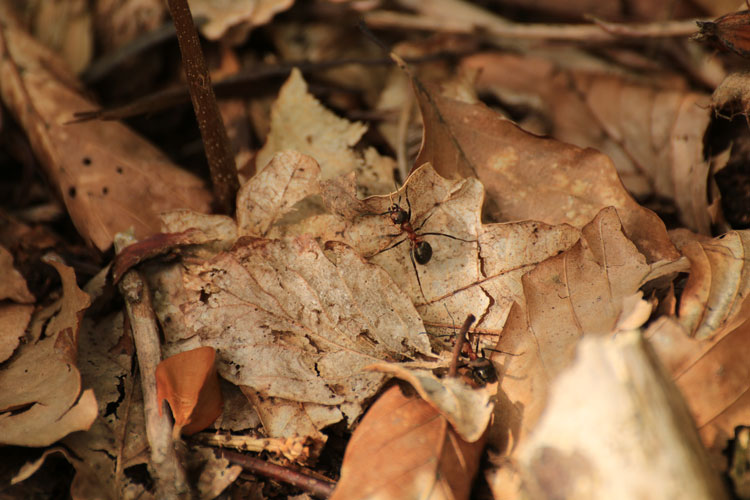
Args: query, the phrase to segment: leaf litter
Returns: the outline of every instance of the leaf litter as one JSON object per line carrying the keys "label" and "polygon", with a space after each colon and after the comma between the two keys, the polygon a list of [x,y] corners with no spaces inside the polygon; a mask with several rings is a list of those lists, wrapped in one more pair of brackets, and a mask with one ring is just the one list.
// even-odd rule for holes
{"label": "leaf litter", "polygon": [[[164,203],[135,224],[140,237],[164,231],[120,261],[116,276],[133,269],[146,275],[164,338],[162,357],[199,349],[215,349],[217,373],[235,387],[234,397],[251,403],[266,436],[288,439],[313,438],[314,457],[337,421],[354,429],[335,496],[350,498],[370,494],[406,498],[412,492],[466,498],[486,440],[495,455],[484,474],[507,479],[512,499],[528,488],[507,464],[540,432],[557,379],[575,369],[579,342],[603,342],[639,326],[682,391],[705,443],[716,457],[738,425],[747,423],[746,323],[745,230],[737,229],[711,240],[705,236],[719,218],[712,176],[718,161],[703,139],[710,126],[702,95],[674,76],[657,89],[649,79],[600,74],[604,64],[582,70],[566,68],[551,84],[570,83],[560,108],[550,106],[550,89],[511,81],[540,112],[551,112],[556,138],[583,138],[576,146],[530,134],[477,100],[467,74],[438,85],[413,79],[424,126],[423,144],[409,176],[393,191],[395,161],[371,148],[359,148],[368,126],[336,116],[312,95],[300,72],[292,71],[271,110],[267,140],[255,157],[257,173],[238,192],[236,218],[208,214],[202,183],[169,165],[172,178],[145,175]],[[51,307],[32,306],[34,299],[3,248],[1,256],[14,283],[1,307],[5,361],[0,378],[25,388],[50,371],[67,373],[36,391],[4,391],[3,422],[43,429],[7,442],[40,446],[62,441],[76,456],[55,447],[46,453],[63,453],[78,471],[70,493],[85,498],[102,488],[111,496],[149,494],[148,487],[125,478],[124,469],[148,461],[138,384],[130,370],[129,328],[123,316],[85,320],[84,336],[77,333],[89,300],[75,290],[72,271],[54,263],[63,279],[63,300]],[[81,87],[61,70],[42,87],[40,77],[56,66],[54,56],[34,47],[16,26],[3,26],[3,99],[27,132],[83,239],[103,250],[109,247],[113,233],[129,225],[121,217],[154,200],[139,176],[120,184],[128,203],[101,191],[102,182],[79,176],[112,160],[93,146],[102,142],[100,125],[63,125],[60,118],[89,105],[68,89]],[[489,348],[500,383],[478,389],[436,377],[424,368],[444,369],[448,361],[444,339],[455,334],[454,316],[477,315],[478,350]],[[631,196],[619,178],[637,195],[661,196],[672,201],[682,223],[704,235],[667,231],[663,222]],[[207,464],[201,489],[210,498],[237,479],[238,469],[204,454],[195,463]],[[231,404],[216,425],[239,431],[257,422],[246,404]],[[381,395],[387,372],[412,382],[420,398],[393,388]],[[130,144],[111,161],[141,165],[128,134],[111,144]],[[87,152],[60,150],[56,137],[71,133]],[[559,462],[563,474],[589,474],[576,460]],[[116,332],[115,324],[126,326],[97,346],[93,328]],[[60,401],[36,417],[38,400]],[[621,165],[637,170],[638,183],[629,182]],[[170,195],[184,181],[194,195]],[[42,104],[64,93],[59,105],[48,111]],[[401,124],[388,141],[406,140]],[[14,376],[17,368],[31,367],[34,375]],[[730,98],[715,98],[715,108],[728,106]],[[571,48],[574,61],[593,61]],[[463,67],[487,64],[470,56]],[[490,488],[500,496],[499,482],[490,479]],[[651,115],[637,111],[654,104]],[[37,114],[23,111],[31,101]],[[348,102],[339,94],[328,102]]]}

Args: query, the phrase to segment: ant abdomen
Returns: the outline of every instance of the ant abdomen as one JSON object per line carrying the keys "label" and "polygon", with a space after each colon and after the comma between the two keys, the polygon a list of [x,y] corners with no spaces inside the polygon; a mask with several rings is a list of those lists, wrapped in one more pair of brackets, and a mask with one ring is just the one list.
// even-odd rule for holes
{"label": "ant abdomen", "polygon": [[421,241],[414,246],[413,251],[415,261],[420,264],[423,265],[427,264],[430,260],[432,256],[432,248],[430,244],[425,241]]}

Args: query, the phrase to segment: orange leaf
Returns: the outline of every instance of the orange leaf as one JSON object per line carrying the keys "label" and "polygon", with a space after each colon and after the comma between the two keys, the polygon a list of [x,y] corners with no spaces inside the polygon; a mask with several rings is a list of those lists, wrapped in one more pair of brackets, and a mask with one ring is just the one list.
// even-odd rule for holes
{"label": "orange leaf", "polygon": [[157,398],[160,403],[166,398],[171,408],[175,421],[174,434],[192,434],[208,427],[222,412],[223,402],[215,363],[215,350],[210,347],[201,347],[175,355],[160,362],[156,370]]}
{"label": "orange leaf", "polygon": [[427,499],[445,498],[464,499],[468,498],[473,478],[477,471],[480,457],[485,441],[484,436],[474,443],[468,443],[461,438],[442,415],[430,404],[418,397],[404,395],[398,386],[394,386],[382,395],[365,416],[351,438],[343,460],[341,478],[332,496],[332,500],[375,498],[404,499],[420,498]]}

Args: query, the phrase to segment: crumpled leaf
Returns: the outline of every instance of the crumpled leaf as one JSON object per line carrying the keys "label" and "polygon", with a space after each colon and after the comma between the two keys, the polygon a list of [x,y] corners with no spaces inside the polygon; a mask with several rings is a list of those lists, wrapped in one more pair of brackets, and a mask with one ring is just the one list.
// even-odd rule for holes
{"label": "crumpled leaf", "polygon": [[[383,375],[361,371],[365,366],[378,361],[430,353],[428,338],[419,334],[424,328],[409,299],[396,287],[382,270],[368,263],[343,244],[330,243],[326,254],[308,235],[294,239],[276,240],[241,238],[231,251],[223,252],[204,262],[186,262],[185,288],[188,299],[181,306],[188,329],[199,336],[201,344],[216,348],[219,361],[218,370],[223,377],[240,386],[256,405],[265,428],[289,435],[302,429],[318,428],[341,419],[341,411],[350,419],[357,418],[363,401],[379,389]],[[287,421],[291,408],[302,409],[308,417],[295,421]]]}
{"label": "crumpled leaf", "polygon": [[[727,498],[724,486],[705,453],[685,405],[637,330],[610,337],[585,335],[580,344],[575,361],[554,383],[548,407],[538,426],[516,455],[516,462],[524,477],[527,497],[543,499],[570,498],[691,498],[708,500]],[[555,482],[550,477],[566,478]]]}
{"label": "crumpled leaf", "polygon": [[0,300],[9,299],[15,302],[22,303],[31,303],[35,302],[35,298],[28,289],[26,281],[22,275],[13,267],[13,256],[8,250],[0,245],[0,276],[2,276],[2,280],[0,280]]}
{"label": "crumpled leaf", "polygon": [[609,157],[590,149],[583,149],[551,139],[538,137],[524,131],[483,104],[470,104],[442,96],[436,85],[424,85],[416,88],[425,127],[422,147],[414,166],[430,161],[438,173],[451,177],[470,176],[479,177],[494,205],[492,212],[501,220],[508,221],[532,219],[550,224],[568,223],[576,227],[583,227],[603,208],[613,205],[617,210],[626,233],[650,261],[678,258],[678,254],[669,240],[663,222],[652,212],[640,206],[623,187]]}
{"label": "crumpled leaf", "polygon": [[750,270],[747,265],[747,253],[750,248],[750,231],[730,231],[709,242],[691,241],[680,249],[690,261],[690,274],[680,300],[678,315],[680,321],[690,336],[700,339],[712,337],[733,330],[750,317],[750,304],[746,298],[750,289]]}
{"label": "crumpled leaf", "polygon": [[8,359],[19,345],[21,337],[23,337],[34,309],[34,305],[0,303],[0,364]]}
{"label": "crumpled leaf", "polygon": [[188,435],[201,431],[213,423],[222,411],[223,401],[215,365],[216,351],[210,347],[201,347],[174,355],[160,362],[156,369],[156,377],[157,399],[160,405],[160,414],[162,401],[166,399],[170,406],[175,422],[173,435],[177,436],[181,433]]}
{"label": "crumpled leaf", "polygon": [[208,40],[217,40],[223,37],[228,31],[232,31],[234,41],[238,43],[244,41],[252,28],[268,23],[277,13],[282,12],[293,5],[294,0],[190,0],[189,4],[192,15],[197,19],[202,18],[207,21],[199,27],[202,33]]}
{"label": "crumpled leaf", "polygon": [[54,56],[18,28],[7,1],[0,2],[0,16],[4,21],[0,43],[0,97],[27,134],[36,155],[51,181],[57,188],[76,227],[85,240],[101,250],[109,248],[114,234],[133,226],[139,239],[159,231],[158,213],[169,209],[185,207],[198,211],[209,211],[211,196],[200,179],[174,165],[158,150],[122,124],[115,122],[90,122],[69,124],[74,112],[89,109],[95,106],[78,92],[78,83],[55,60]]}
{"label": "crumpled leaf", "polygon": [[368,366],[369,369],[378,371],[392,375],[411,384],[424,401],[432,405],[451,425],[453,430],[464,440],[470,443],[476,442],[483,436],[488,426],[494,405],[489,398],[498,391],[496,384],[489,384],[480,388],[473,388],[466,384],[460,377],[446,377],[442,379],[437,378],[431,371],[423,370],[411,370],[397,364],[381,363]]}
{"label": "crumpled leaf", "polygon": [[352,435],[347,447],[341,469],[341,477],[332,496],[331,500],[372,498],[407,499],[419,498],[430,499],[446,498],[463,499],[468,498],[484,444],[484,438],[471,444],[464,441],[432,406],[418,397],[404,395],[400,387],[394,385],[374,403]]}
{"label": "crumpled leaf", "polygon": [[521,420],[517,440],[533,428],[546,404],[550,382],[573,360],[577,343],[584,334],[607,334],[617,326],[627,298],[636,293],[650,270],[645,257],[624,234],[617,212],[612,208],[607,208],[582,229],[582,239],[568,250],[539,264],[522,278],[524,299],[514,305],[496,348],[503,351],[521,355],[511,357],[494,352],[492,358],[504,358],[502,388],[517,412],[522,408]]}
{"label": "crumpled leaf", "polygon": [[51,306],[59,309],[46,326],[43,339],[22,346],[12,360],[0,370],[0,443],[27,446],[48,446],[71,432],[89,429],[97,415],[97,401],[91,388],[82,391],[80,374],[76,366],[78,329],[83,313],[90,304],[88,296],[77,287],[73,270],[53,260],[49,260],[59,273],[63,283],[63,297],[60,304]]}
{"label": "crumpled leaf", "polygon": [[373,147],[368,148],[362,153],[353,148],[367,130],[367,126],[359,122],[351,122],[337,116],[326,108],[307,91],[307,86],[299,70],[295,68],[281,89],[271,111],[271,130],[263,147],[256,155],[256,167],[260,172],[278,151],[293,150],[311,157],[320,165],[321,178],[325,180],[355,171],[358,177],[364,180],[358,184],[361,195],[389,192],[393,185],[393,160],[379,155]]}
{"label": "crumpled leaf", "polygon": [[736,115],[750,113],[750,72],[746,71],[737,71],[726,76],[726,77],[714,91],[711,97],[711,107],[718,113],[724,116],[734,117]]}

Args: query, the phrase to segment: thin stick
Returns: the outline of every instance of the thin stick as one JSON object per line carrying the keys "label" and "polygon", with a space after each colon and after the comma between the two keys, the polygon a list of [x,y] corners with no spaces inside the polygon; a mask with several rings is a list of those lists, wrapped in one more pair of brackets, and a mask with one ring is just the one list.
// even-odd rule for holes
{"label": "thin stick", "polygon": [[210,75],[207,69],[198,37],[187,0],[168,0],[168,6],[174,22],[191,99],[203,141],[212,179],[214,193],[218,210],[226,214],[231,214],[234,209],[235,199],[239,184],[238,176],[230,141],[223,123],[211,83]]}
{"label": "thin stick", "polygon": [[476,33],[486,33],[490,38],[522,40],[549,40],[583,42],[609,42],[622,38],[656,38],[685,37],[697,31],[696,23],[699,19],[632,24],[608,23],[596,19],[593,24],[529,24],[513,23],[489,14],[484,18],[488,21],[482,25],[459,21],[450,23],[443,19],[390,11],[373,11],[365,15],[366,24],[375,28],[395,28],[471,34]]}
{"label": "thin stick", "polygon": [[[123,277],[118,286],[124,299],[133,334],[141,380],[144,406],[146,433],[150,448],[150,463],[156,482],[157,498],[173,499],[190,497],[190,492],[185,473],[176,454],[172,437],[172,427],[168,413],[159,414],[160,403],[157,399],[156,390],[156,368],[161,359],[161,349],[157,324],[151,304],[150,295],[147,285],[137,271],[131,269]],[[128,243],[128,237],[121,234],[115,238],[115,247],[118,252]]]}
{"label": "thin stick", "polygon": [[462,351],[466,334],[476,318],[473,314],[469,314],[462,326],[458,334],[452,353],[451,365],[449,366],[448,376],[453,377],[457,377],[458,359]]}
{"label": "thin stick", "polygon": [[335,483],[324,481],[291,469],[267,462],[257,458],[230,451],[222,450],[221,457],[226,459],[233,463],[240,465],[246,470],[252,473],[262,475],[281,482],[287,483],[304,490],[320,498],[327,498],[331,496],[335,487]]}

